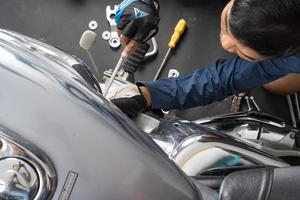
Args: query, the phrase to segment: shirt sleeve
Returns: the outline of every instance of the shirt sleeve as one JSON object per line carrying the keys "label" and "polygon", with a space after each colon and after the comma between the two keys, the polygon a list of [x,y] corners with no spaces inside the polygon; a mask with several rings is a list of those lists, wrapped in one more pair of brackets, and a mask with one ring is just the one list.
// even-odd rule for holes
{"label": "shirt sleeve", "polygon": [[218,60],[213,64],[203,69],[198,69],[191,73],[177,78],[162,79],[155,81],[144,81],[139,83],[146,86],[151,93],[152,105],[152,109],[163,109],[167,110],[172,109],[184,109],[202,105],[203,106],[213,102],[222,100],[228,96],[234,94],[247,91],[253,88],[275,80],[289,73],[300,73],[300,54],[298,55],[282,58],[267,60],[259,62],[252,62],[244,60],[236,56],[226,60]]}

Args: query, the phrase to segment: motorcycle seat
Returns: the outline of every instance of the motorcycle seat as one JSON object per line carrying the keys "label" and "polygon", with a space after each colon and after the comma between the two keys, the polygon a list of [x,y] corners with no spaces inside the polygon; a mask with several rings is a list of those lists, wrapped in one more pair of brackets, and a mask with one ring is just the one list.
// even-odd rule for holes
{"label": "motorcycle seat", "polygon": [[232,173],[226,177],[222,183],[220,191],[220,200],[241,200],[239,199],[248,200],[263,200],[267,199],[272,200],[280,200],[284,199],[289,200],[300,200],[299,182],[300,184],[300,167],[276,168],[271,167],[267,167],[263,168],[251,170],[245,170]]}

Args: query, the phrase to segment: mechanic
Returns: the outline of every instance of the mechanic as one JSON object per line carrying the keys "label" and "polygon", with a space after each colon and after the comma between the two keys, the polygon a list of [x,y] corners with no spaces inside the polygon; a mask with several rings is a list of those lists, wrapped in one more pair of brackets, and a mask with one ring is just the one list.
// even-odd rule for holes
{"label": "mechanic", "polygon": [[[226,60],[219,60],[203,69],[198,69],[190,74],[175,78],[163,79],[155,81],[143,81],[136,84],[129,84],[122,87],[112,93],[109,98],[124,112],[130,117],[135,117],[138,113],[148,109],[184,109],[202,105],[206,105],[216,101],[220,101],[230,95],[246,91],[278,79],[290,73],[300,73],[300,0],[231,0],[224,9],[221,15],[221,24],[220,41],[223,48],[228,51],[236,55]],[[116,19],[121,37],[122,44],[126,46],[122,54],[123,58],[129,56],[137,47],[139,43],[143,42],[157,32],[159,18],[158,14],[159,10],[158,2],[151,0],[125,0],[121,4],[116,16]]]}

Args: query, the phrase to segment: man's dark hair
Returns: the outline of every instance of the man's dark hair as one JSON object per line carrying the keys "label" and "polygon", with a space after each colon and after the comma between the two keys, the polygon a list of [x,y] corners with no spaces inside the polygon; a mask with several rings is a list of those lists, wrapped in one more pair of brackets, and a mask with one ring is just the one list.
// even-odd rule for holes
{"label": "man's dark hair", "polygon": [[234,37],[236,37],[243,44],[258,52],[261,56],[271,57],[288,56],[300,51],[300,0],[234,0],[229,20],[230,29]]}

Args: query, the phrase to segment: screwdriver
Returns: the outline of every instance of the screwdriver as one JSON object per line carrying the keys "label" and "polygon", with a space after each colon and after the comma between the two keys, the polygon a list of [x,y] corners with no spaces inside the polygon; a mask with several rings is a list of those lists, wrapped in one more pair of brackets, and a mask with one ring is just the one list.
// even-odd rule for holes
{"label": "screwdriver", "polygon": [[105,88],[104,93],[103,91],[103,95],[106,99],[106,97],[110,89],[117,74],[117,73],[121,67],[123,62],[123,58],[121,57],[120,57],[118,62],[111,76],[111,77],[108,82],[106,87]]}
{"label": "screwdriver", "polygon": [[184,19],[180,19],[175,28],[174,32],[169,43],[168,44],[169,49],[168,50],[155,76],[154,81],[157,80],[163,68],[167,61],[169,56],[170,56],[171,50],[175,48],[177,43],[179,42],[181,36],[184,32],[187,26],[187,22]]}

